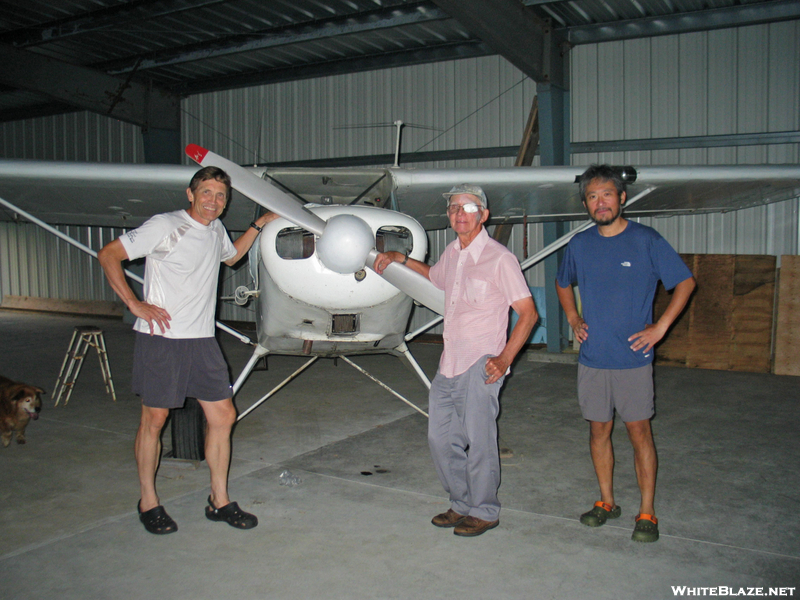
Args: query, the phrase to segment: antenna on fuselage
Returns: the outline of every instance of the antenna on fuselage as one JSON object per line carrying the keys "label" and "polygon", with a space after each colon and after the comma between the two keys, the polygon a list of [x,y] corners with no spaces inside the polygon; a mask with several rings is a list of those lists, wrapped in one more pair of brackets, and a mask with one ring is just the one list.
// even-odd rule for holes
{"label": "antenna on fuselage", "polygon": [[332,129],[359,129],[385,127],[396,127],[396,138],[394,158],[394,162],[393,167],[399,167],[400,152],[401,148],[402,128],[407,127],[418,129],[424,129],[436,131],[442,131],[434,127],[407,123],[402,120],[396,120],[391,123],[378,123],[355,125],[348,125],[335,127]]}
{"label": "antenna on fuselage", "polygon": [[393,167],[399,167],[399,159],[401,144],[402,128],[405,123],[401,120],[394,121],[394,125],[397,129],[396,134],[396,138],[395,157]]}

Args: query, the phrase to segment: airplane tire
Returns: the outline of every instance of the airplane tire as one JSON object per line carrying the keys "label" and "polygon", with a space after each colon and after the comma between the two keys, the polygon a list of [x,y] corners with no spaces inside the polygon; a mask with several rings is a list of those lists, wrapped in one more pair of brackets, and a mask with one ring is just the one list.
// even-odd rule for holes
{"label": "airplane tire", "polygon": [[193,398],[187,398],[184,407],[180,409],[171,409],[171,416],[172,458],[202,461],[204,457],[205,417],[198,401]]}

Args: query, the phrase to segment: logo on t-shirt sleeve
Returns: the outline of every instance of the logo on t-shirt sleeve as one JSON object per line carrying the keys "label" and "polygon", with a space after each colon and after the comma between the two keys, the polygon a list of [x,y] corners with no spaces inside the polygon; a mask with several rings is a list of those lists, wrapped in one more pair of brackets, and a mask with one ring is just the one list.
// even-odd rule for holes
{"label": "logo on t-shirt sleeve", "polygon": [[631,267],[631,263],[628,261],[623,261],[621,264],[621,266],[626,267]]}
{"label": "logo on t-shirt sleeve", "polygon": [[133,229],[135,230],[128,231],[126,234],[128,238],[130,243],[133,244],[137,235],[137,230]]}

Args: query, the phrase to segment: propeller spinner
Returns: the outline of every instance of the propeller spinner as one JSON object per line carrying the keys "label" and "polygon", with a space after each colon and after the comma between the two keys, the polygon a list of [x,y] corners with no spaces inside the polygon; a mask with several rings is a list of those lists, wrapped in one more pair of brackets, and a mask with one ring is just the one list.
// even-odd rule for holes
{"label": "propeller spinner", "polygon": [[354,273],[364,267],[368,255],[375,245],[374,235],[369,225],[357,216],[344,214],[331,217],[327,222],[322,235],[316,245],[318,255],[322,263],[329,269],[342,274]]}
{"label": "propeller spinner", "polygon": [[[326,268],[342,274],[353,273],[366,266],[371,268],[378,253],[374,246],[375,242],[372,230],[364,221],[353,215],[340,215],[325,221],[301,205],[293,198],[267,181],[262,179],[239,165],[195,144],[186,146],[186,155],[202,166],[215,166],[227,172],[235,189],[252,200],[300,227],[318,236],[317,249],[318,256]],[[419,302],[439,314],[444,314],[444,294],[425,277],[403,265],[392,263],[381,276],[387,281]]]}

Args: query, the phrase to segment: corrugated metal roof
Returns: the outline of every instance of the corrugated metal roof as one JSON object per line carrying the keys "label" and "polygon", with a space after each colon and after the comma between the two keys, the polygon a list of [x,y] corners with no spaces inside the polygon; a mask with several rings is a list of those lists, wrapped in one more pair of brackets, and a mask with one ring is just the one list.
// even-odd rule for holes
{"label": "corrugated metal roof", "polygon": [[[100,0],[28,0],[24,3],[6,3],[0,17],[0,46],[37,54],[119,78],[148,84],[182,95],[373,69],[492,54],[494,50],[439,7],[434,0]],[[784,0],[524,0],[527,10],[537,18],[551,22],[558,36],[574,44],[747,23],[800,17],[800,3]],[[41,90],[21,92],[25,85],[20,77],[0,89],[0,120],[12,120],[70,110],[69,103],[55,101]],[[485,3],[487,10],[519,0],[499,0]]]}

